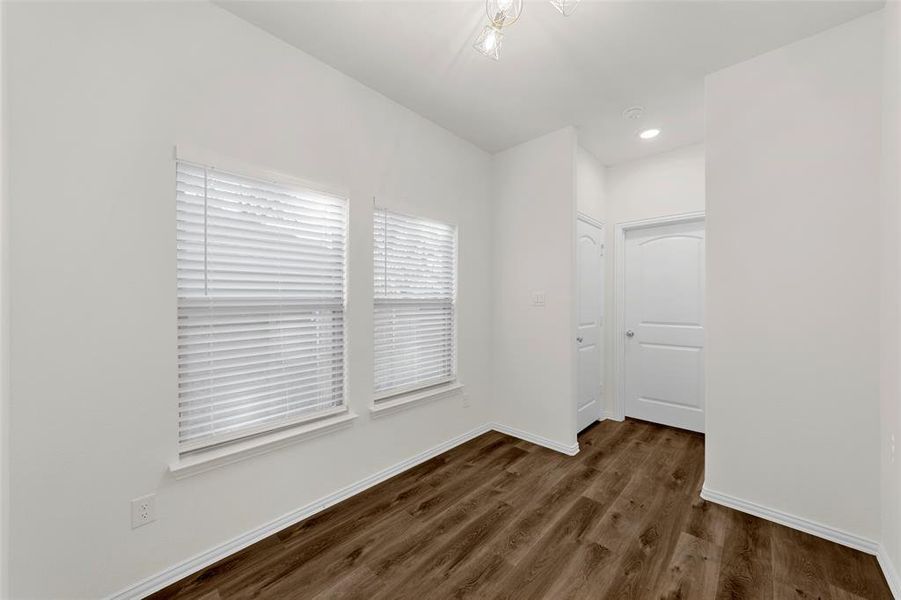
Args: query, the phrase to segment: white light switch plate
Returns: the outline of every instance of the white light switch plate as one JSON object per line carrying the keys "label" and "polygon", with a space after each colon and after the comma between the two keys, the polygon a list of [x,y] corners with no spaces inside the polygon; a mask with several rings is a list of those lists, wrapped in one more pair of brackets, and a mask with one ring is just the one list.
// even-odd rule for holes
{"label": "white light switch plate", "polygon": [[533,291],[532,294],[532,305],[538,307],[542,307],[546,306],[546,293],[543,291]]}

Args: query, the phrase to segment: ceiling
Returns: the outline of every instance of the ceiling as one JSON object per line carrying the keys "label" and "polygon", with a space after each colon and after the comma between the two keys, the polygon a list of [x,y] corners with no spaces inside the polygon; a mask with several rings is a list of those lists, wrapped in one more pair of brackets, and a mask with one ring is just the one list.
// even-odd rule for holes
{"label": "ceiling", "polygon": [[[567,125],[577,126],[582,145],[605,164],[613,164],[703,140],[703,78],[707,74],[880,8],[884,0],[642,1],[583,0],[571,17],[563,17],[547,1],[527,0],[521,18],[506,30],[499,62],[492,61],[470,48],[478,32],[487,21],[483,1],[352,1],[220,0],[219,5],[424,116],[487,151],[495,152]],[[622,110],[637,104],[647,109],[640,122],[624,120]],[[663,131],[655,140],[639,140],[636,130],[654,126]]]}

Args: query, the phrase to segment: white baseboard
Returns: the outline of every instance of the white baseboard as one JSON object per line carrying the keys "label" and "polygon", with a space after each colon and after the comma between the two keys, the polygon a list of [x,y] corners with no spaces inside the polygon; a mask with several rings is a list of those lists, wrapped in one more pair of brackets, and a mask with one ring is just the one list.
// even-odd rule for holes
{"label": "white baseboard", "polygon": [[579,447],[578,442],[568,445],[534,434],[501,424],[495,422],[490,424],[490,428],[501,433],[527,441],[571,456],[576,455],[579,451]]}
{"label": "white baseboard", "polygon": [[[108,597],[108,600],[127,600],[143,598],[283,529],[315,514],[480,435],[493,430],[572,456],[579,452],[578,442],[568,445],[498,423],[487,423],[420,453],[285,515],[266,524],[180,563]],[[704,486],[700,496],[709,501],[778,523],[876,556],[894,596],[901,599],[901,579],[882,546],[871,540],[732,496],[711,490]]]}
{"label": "white baseboard", "polygon": [[880,543],[878,550],[877,559],[894,598],[901,599],[901,577],[887,554],[884,546]]}
{"label": "white baseboard", "polygon": [[195,556],[108,597],[108,600],[126,600],[143,598],[267,537],[307,518],[373,486],[480,435],[493,430],[572,456],[579,452],[578,443],[567,445],[517,429],[496,423],[487,423],[416,455],[309,504],[284,515],[264,525]]}
{"label": "white baseboard", "polygon": [[178,564],[108,597],[111,600],[127,600],[143,598],[283,529],[319,512],[465,442],[491,430],[492,426],[487,423],[372,475],[296,510],[290,512],[277,519]]}
{"label": "white baseboard", "polygon": [[726,494],[714,491],[704,486],[700,494],[703,499],[789,527],[873,555],[878,555],[879,544],[872,540],[813,521],[754,503]]}
{"label": "white baseboard", "polygon": [[603,413],[602,418],[611,420],[620,421],[620,422],[625,420],[625,416],[618,416],[615,411],[609,410],[605,410]]}

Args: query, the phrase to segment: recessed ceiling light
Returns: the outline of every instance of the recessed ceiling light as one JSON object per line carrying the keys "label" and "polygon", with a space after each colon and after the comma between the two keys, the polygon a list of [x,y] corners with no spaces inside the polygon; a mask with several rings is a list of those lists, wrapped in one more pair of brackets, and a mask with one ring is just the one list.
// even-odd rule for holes
{"label": "recessed ceiling light", "polygon": [[639,135],[640,138],[645,140],[650,139],[657,137],[660,133],[660,129],[654,128],[650,128],[652,129],[647,129],[640,132]]}

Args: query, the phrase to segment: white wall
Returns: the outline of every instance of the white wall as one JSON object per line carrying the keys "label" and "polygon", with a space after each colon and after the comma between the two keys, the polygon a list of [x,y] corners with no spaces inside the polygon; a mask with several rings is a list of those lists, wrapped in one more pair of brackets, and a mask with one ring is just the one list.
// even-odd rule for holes
{"label": "white wall", "polygon": [[7,131],[6,95],[7,91],[5,69],[7,58],[4,14],[6,3],[0,3],[0,598],[9,598],[8,557],[9,513],[9,487],[8,483],[9,465],[9,396],[8,392],[9,376],[8,366],[9,344],[8,333],[9,327],[8,275],[9,212],[7,186],[8,180],[6,171],[8,154],[6,149]]}
{"label": "white wall", "polygon": [[600,221],[606,221],[605,167],[590,153],[581,146],[578,146],[576,157],[576,202],[578,212]]}
{"label": "white wall", "polygon": [[618,223],[663,216],[703,211],[705,204],[705,153],[703,144],[695,144],[641,159],[618,164],[607,168],[606,181],[606,195],[608,199],[608,214],[612,222]]}
{"label": "white wall", "polygon": [[[495,187],[494,270],[496,277],[494,305],[495,369],[495,419],[505,425],[532,433],[567,446],[575,443],[574,266],[576,204],[575,193],[577,140],[574,129],[567,128],[525,143],[494,156]],[[532,306],[532,293],[537,291],[546,293],[546,306]]]}
{"label": "white wall", "polygon": [[[220,9],[205,3],[24,3],[6,5],[11,213],[11,419],[11,548],[13,598],[97,598],[116,591],[488,421],[492,365],[490,157],[442,129]],[[166,468],[176,456],[175,251],[173,145],[187,143],[247,163],[350,190],[349,309],[350,407],[360,415],[350,428],[176,482]],[[473,404],[465,409],[460,397],[439,400],[373,420],[367,410],[371,387],[371,197],[402,210],[460,224],[459,373]],[[158,522],[135,530],[130,529],[129,500],[156,490]],[[554,307],[560,282],[544,281]],[[561,213],[573,213],[560,198]],[[563,437],[565,426],[549,432]]]}
{"label": "white wall", "polygon": [[612,384],[605,386],[606,411],[612,414],[615,406],[616,383],[615,362],[614,357],[616,341],[615,272],[615,257],[619,249],[615,247],[615,225],[631,221],[704,211],[705,205],[705,154],[703,145],[698,144],[607,167],[605,179],[605,190],[607,218],[607,248],[611,250],[606,253],[606,311],[605,319],[608,324],[606,339],[606,355],[612,358],[606,362],[606,380]]}
{"label": "white wall", "polygon": [[880,144],[881,16],[878,12],[708,76],[706,97],[707,211],[707,488],[873,540],[879,538],[879,293],[880,227],[879,184]]}
{"label": "white wall", "polygon": [[[9,163],[12,230],[9,270],[12,312],[11,454],[12,595],[27,598],[102,597],[491,419],[567,446],[575,441],[573,245],[576,208],[608,223],[609,237],[614,223],[705,209],[704,147],[693,146],[605,169],[580,147],[570,127],[492,157],[335,71],[215,7],[204,4],[24,4],[4,5],[4,59],[11,56],[4,88],[5,133],[15,160]],[[709,257],[709,420],[707,485],[713,489],[874,538],[878,527],[877,276],[863,266],[878,260],[878,70],[877,18],[872,16],[715,74],[709,84]],[[350,406],[360,416],[351,428],[177,482],[166,470],[176,455],[173,144],[189,143],[247,163],[348,189],[351,199],[349,316]],[[459,372],[473,406],[451,397],[373,420],[367,410],[371,385],[371,197],[384,206],[460,224]],[[159,522],[131,531],[128,500],[156,490]],[[898,499],[897,465],[884,464],[883,499]],[[608,324],[612,322],[613,253],[608,251]],[[899,535],[897,510],[885,509],[882,518]],[[533,291],[546,293],[546,307],[531,306]],[[884,400],[883,406],[897,425],[898,404]],[[883,399],[897,398],[897,389],[883,385]],[[901,540],[885,538],[895,557]],[[884,307],[883,323],[897,318]]]}
{"label": "white wall", "polygon": [[901,78],[901,3],[890,0],[884,10],[882,185],[882,293],[880,329],[881,375],[880,379],[881,413],[881,469],[882,545],[895,573],[896,585],[901,583],[897,578],[901,570],[901,461],[891,462],[890,453],[893,435],[897,444],[901,439],[901,387],[899,383],[899,341],[901,334],[898,316],[899,296],[899,270],[901,266],[899,240],[901,228],[901,169]]}

